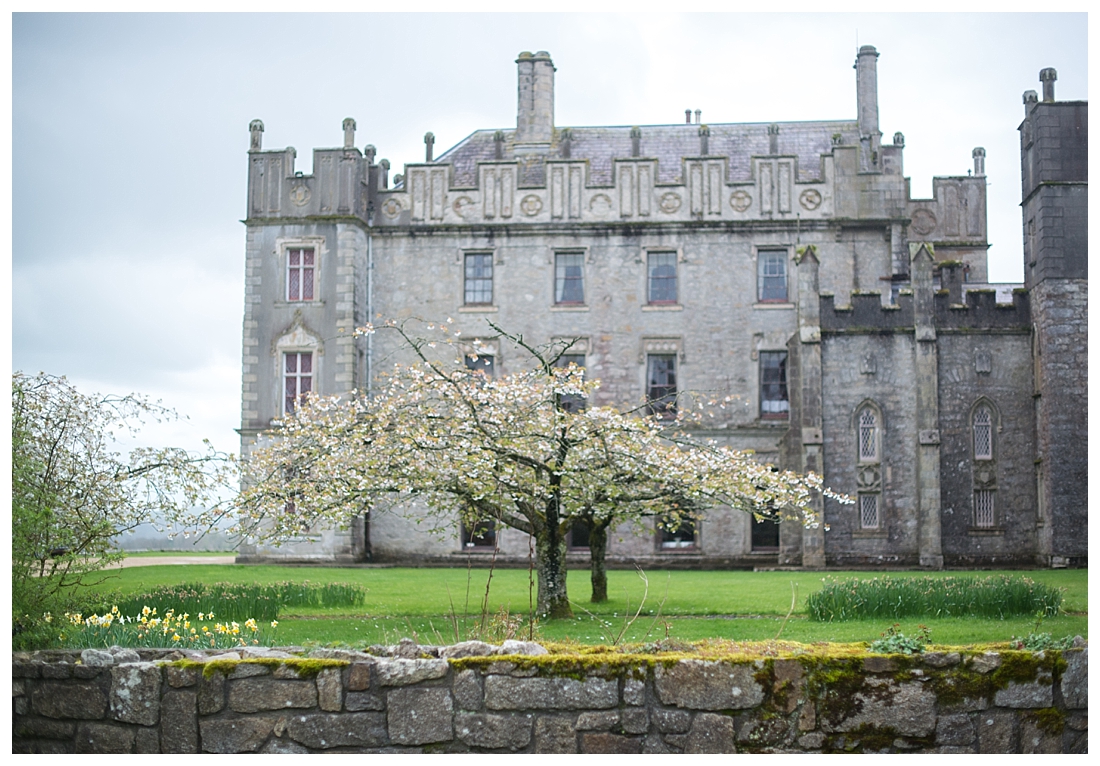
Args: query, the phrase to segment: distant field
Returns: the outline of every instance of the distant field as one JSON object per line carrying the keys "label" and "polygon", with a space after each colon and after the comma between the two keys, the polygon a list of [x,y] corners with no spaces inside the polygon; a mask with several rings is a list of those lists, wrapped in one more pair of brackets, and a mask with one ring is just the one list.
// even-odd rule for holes
{"label": "distant field", "polygon": [[[464,639],[479,623],[489,569],[325,568],[196,564],[185,566],[149,566],[105,572],[100,592],[140,593],[158,586],[192,582],[349,582],[368,588],[367,607],[332,609],[296,608],[283,614],[279,630],[279,642],[362,645],[393,642],[413,634],[422,643],[451,642]],[[782,627],[782,639],[811,643],[817,641],[869,641],[878,638],[893,622],[868,620],[842,623],[823,623],[806,620],[805,597],[822,586],[823,578],[874,577],[874,572],[807,572],[647,571],[649,585],[644,607],[621,641],[652,641],[669,637],[685,641],[713,638],[760,640],[775,638]],[[930,627],[933,642],[958,645],[1002,641],[1037,630],[1061,635],[1088,635],[1087,570],[1040,570],[1021,572],[943,572],[943,576],[1014,574],[1065,589],[1064,613],[1039,624],[1031,617],[1002,620],[957,619],[899,620],[903,632],[916,632],[919,623]],[[608,573],[610,602],[598,605],[589,604],[588,572],[575,570],[569,580],[576,619],[547,622],[538,627],[544,640],[607,643],[616,640],[628,619],[634,616],[647,587],[636,572],[616,570]],[[505,609],[514,616],[529,614],[529,574],[523,570],[495,570],[492,575],[487,611],[491,615]],[[795,610],[784,626],[783,621],[791,606],[792,586],[797,594]],[[928,572],[890,572],[889,576],[926,576]]]}

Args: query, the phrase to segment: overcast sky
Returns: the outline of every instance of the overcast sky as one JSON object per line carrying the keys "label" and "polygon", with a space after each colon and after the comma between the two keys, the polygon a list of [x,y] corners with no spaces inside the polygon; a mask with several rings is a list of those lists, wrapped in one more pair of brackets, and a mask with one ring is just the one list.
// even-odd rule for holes
{"label": "overcast sky", "polygon": [[1087,18],[1086,14],[924,15],[436,15],[17,15],[13,16],[12,369],[65,375],[87,392],[145,392],[190,416],[191,425],[156,432],[159,440],[191,447],[204,435],[225,451],[236,451],[239,408],[248,122],[265,121],[264,148],[296,146],[299,170],[310,172],[312,147],[340,146],[342,118],[358,120],[357,146],[373,143],[398,173],[405,162],[423,160],[423,133],[435,133],[437,155],[476,129],[515,127],[517,53],[549,50],[557,67],[555,97],[557,126],[678,124],[686,108],[701,109],[704,123],[856,118],[854,59],[858,44],[877,46],[881,130],[887,143],[898,130],[906,136],[905,167],[915,197],[930,197],[932,175],[965,175],[975,146],[987,148],[991,280],[1022,281],[1018,134],[1024,89],[1040,89],[1039,69],[1056,67],[1058,100],[1087,99]]}

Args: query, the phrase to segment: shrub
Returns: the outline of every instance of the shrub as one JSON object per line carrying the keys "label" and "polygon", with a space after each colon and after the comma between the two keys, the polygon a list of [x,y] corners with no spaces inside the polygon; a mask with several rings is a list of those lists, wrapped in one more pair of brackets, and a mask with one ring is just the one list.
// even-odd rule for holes
{"label": "shrub", "polygon": [[913,654],[922,652],[925,646],[930,643],[930,632],[928,628],[922,625],[918,627],[918,632],[916,636],[907,636],[899,630],[900,625],[896,623],[883,633],[881,638],[872,642],[869,647],[870,652],[888,654]]}
{"label": "shrub", "polygon": [[1063,599],[1061,590],[1026,578],[1001,575],[982,578],[972,577],[878,577],[870,579],[826,580],[825,588],[807,598],[807,609],[811,619],[822,621],[839,621],[860,619],[918,617],[937,618],[966,616],[1003,619],[1010,616],[1031,615],[1040,612],[1046,616],[1057,615]]}

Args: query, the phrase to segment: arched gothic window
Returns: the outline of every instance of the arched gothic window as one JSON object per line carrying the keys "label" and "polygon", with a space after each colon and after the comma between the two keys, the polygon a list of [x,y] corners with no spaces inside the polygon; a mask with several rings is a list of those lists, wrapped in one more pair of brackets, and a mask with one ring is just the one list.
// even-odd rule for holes
{"label": "arched gothic window", "polygon": [[858,456],[860,462],[879,462],[879,427],[877,414],[872,407],[866,406],[860,412],[858,418]]}
{"label": "arched gothic window", "polygon": [[993,460],[993,418],[989,407],[983,405],[978,407],[974,413],[972,425],[973,435],[973,456],[975,460]]}
{"label": "arched gothic window", "polygon": [[857,410],[854,421],[857,445],[857,479],[858,497],[857,502],[858,528],[864,530],[877,530],[882,528],[882,504],[881,445],[882,427],[880,411],[874,405],[867,403]]}

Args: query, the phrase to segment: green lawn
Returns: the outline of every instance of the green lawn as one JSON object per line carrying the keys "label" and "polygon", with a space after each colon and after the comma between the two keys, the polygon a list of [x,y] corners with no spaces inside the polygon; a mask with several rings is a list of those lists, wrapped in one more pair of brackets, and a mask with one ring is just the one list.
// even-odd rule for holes
{"label": "green lawn", "polygon": [[[98,591],[134,593],[183,582],[262,582],[295,581],[356,583],[368,588],[368,606],[336,610],[298,608],[280,617],[279,642],[292,645],[309,642],[360,645],[391,643],[413,634],[422,643],[454,642],[466,638],[479,622],[489,569],[329,568],[212,565],[182,566],[152,566],[110,571]],[[649,585],[643,610],[621,641],[652,641],[669,637],[687,642],[711,637],[738,640],[773,640],[782,627],[781,639],[810,643],[817,641],[869,641],[879,637],[893,621],[873,620],[823,624],[805,619],[805,597],[821,587],[824,578],[873,577],[875,572],[807,572],[647,571]],[[635,571],[609,571],[609,603],[590,605],[587,571],[574,571],[570,581],[576,619],[545,622],[538,627],[543,640],[610,644],[636,612],[647,587]],[[915,633],[920,622],[930,627],[933,642],[957,645],[1002,641],[1034,631],[1035,619],[986,620],[953,618],[900,621],[902,632]],[[1087,570],[1037,570],[1012,573],[1065,589],[1064,614],[1044,620],[1039,630],[1056,635],[1087,635]],[[492,573],[488,610],[491,615],[504,608],[514,615],[529,614],[529,582],[526,570],[497,570]],[[944,572],[943,576],[985,576],[1002,572]],[[783,620],[791,606],[792,584],[797,594],[796,609],[784,626]],[[926,572],[890,572],[890,576],[925,576]]]}

